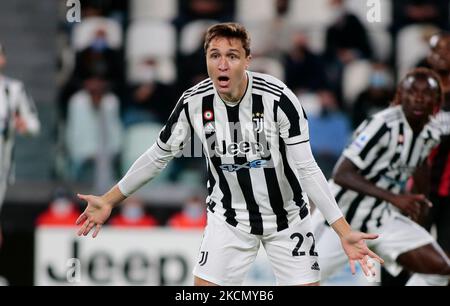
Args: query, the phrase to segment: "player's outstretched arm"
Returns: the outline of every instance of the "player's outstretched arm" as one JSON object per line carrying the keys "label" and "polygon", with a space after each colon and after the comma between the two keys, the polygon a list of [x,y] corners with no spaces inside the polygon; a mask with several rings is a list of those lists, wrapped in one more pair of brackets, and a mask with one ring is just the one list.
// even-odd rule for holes
{"label": "player's outstretched arm", "polygon": [[347,256],[348,256],[352,273],[355,274],[355,262],[358,262],[363,270],[366,276],[369,276],[369,274],[375,275],[375,272],[370,265],[368,261],[370,257],[381,264],[385,261],[368,248],[364,240],[372,240],[378,238],[378,234],[368,234],[360,232],[353,231],[350,226],[344,218],[341,218],[334,222],[331,226],[339,236],[341,241],[342,246]]}
{"label": "player's outstretched arm", "polygon": [[78,232],[79,237],[82,235],[87,236],[91,230],[95,228],[94,232],[92,236],[94,238],[97,236],[102,226],[110,216],[112,209],[126,198],[119,189],[117,185],[112,188],[112,189],[102,196],[85,195],[79,194],[78,195],[79,198],[86,201],[88,205],[84,211],[79,217],[76,222],[76,225],[82,225]]}

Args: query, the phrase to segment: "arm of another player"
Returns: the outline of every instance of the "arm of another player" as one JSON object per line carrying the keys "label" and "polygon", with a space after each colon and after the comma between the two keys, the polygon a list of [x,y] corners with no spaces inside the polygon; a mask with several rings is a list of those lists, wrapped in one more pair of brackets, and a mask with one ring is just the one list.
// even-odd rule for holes
{"label": "arm of another player", "polygon": [[359,171],[358,167],[347,158],[343,158],[337,166],[333,178],[335,182],[345,188],[351,189],[364,194],[375,197],[390,203],[399,208],[404,213],[411,217],[414,221],[418,219],[421,211],[421,205],[431,206],[431,203],[424,194],[394,194],[388,190],[377,187],[376,185],[369,181],[358,172]]}
{"label": "arm of another player", "polygon": [[17,131],[21,134],[37,135],[40,130],[40,124],[36,107],[34,102],[32,98],[26,93],[22,83],[20,91],[17,97],[17,110],[15,114],[15,126]]}

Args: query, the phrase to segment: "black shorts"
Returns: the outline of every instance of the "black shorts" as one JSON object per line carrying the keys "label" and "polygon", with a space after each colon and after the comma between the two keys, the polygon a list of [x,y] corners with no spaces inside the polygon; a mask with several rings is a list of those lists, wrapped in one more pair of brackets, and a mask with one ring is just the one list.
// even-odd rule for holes
{"label": "black shorts", "polygon": [[435,195],[431,195],[430,199],[434,205],[430,210],[429,218],[426,226],[428,230],[435,224],[437,231],[437,241],[446,253],[450,254],[450,197],[443,197]]}

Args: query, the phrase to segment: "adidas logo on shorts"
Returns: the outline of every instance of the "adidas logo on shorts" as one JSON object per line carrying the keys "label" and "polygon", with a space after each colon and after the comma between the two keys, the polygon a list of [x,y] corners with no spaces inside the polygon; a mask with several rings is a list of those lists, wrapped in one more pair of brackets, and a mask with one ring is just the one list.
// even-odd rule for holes
{"label": "adidas logo on shorts", "polygon": [[318,263],[316,261],[311,267],[312,270],[320,271],[320,268]]}

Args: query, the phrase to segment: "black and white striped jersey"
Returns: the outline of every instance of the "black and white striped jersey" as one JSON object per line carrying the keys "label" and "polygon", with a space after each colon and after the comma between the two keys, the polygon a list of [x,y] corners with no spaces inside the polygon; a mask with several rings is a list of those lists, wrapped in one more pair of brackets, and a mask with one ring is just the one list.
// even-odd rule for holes
{"label": "black and white striped jersey", "polygon": [[247,71],[249,82],[245,93],[240,102],[233,105],[221,100],[210,79],[205,80],[185,92],[182,96],[158,138],[157,144],[163,151],[179,152],[195,132],[202,144],[191,144],[189,152],[197,156],[206,156],[208,171],[208,209],[213,213],[232,225],[253,234],[259,235],[286,229],[293,220],[304,219],[308,213],[307,201],[300,185],[299,176],[291,158],[286,153],[286,146],[309,141],[309,136],[307,118],[296,96],[279,80],[271,76]]}
{"label": "black and white striped jersey", "polygon": [[22,82],[0,75],[0,207],[6,190],[7,183],[11,177],[11,173],[13,154],[15,130],[15,121],[18,116],[26,123],[28,133],[35,134],[39,131],[40,127],[36,109],[33,100],[27,95]]}
{"label": "black and white striped jersey", "polygon": [[[419,134],[415,135],[409,125],[400,105],[383,110],[361,124],[355,133],[352,141],[344,151],[343,155],[359,168],[362,175],[377,186],[397,194],[401,193],[405,189],[407,181],[418,167],[426,160],[432,149],[438,145],[440,137],[441,130],[434,118],[429,122]],[[379,227],[389,216],[395,207],[381,200],[343,188],[331,180],[331,188],[337,202],[347,219],[354,229],[359,229],[364,232],[369,228]]]}

